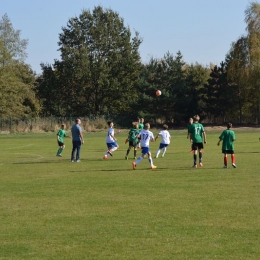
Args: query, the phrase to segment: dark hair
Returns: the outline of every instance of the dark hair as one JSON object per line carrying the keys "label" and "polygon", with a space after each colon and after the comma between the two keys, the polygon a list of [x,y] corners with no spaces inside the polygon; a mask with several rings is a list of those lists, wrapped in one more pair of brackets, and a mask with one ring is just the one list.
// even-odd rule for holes
{"label": "dark hair", "polygon": [[78,119],[75,119],[75,123],[78,124],[80,120],[80,118],[76,118]]}
{"label": "dark hair", "polygon": [[228,129],[232,127],[232,123],[228,123],[227,126]]}
{"label": "dark hair", "polygon": [[164,124],[163,127],[166,131],[168,129],[168,125]]}

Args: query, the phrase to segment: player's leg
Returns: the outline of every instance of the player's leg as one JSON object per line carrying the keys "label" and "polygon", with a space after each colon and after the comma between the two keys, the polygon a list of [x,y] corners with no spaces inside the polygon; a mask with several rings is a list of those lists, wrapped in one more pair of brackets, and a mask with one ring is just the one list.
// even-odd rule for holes
{"label": "player's leg", "polygon": [[148,160],[150,164],[151,169],[154,169],[158,167],[156,166],[155,165],[154,167],[151,153],[149,150],[148,155]]}
{"label": "player's leg", "polygon": [[228,156],[226,152],[224,152],[224,168],[227,168],[228,158]]}
{"label": "player's leg", "polygon": [[77,141],[77,142],[76,146],[77,144],[76,149],[76,162],[80,162],[80,158],[81,146],[81,141]]}
{"label": "player's leg", "polygon": [[71,159],[71,162],[74,162],[75,158],[76,144],[75,140],[74,142],[73,140],[72,145]]}
{"label": "player's leg", "polygon": [[236,168],[237,167],[235,163],[235,155],[233,151],[232,150],[231,159],[233,168]]}

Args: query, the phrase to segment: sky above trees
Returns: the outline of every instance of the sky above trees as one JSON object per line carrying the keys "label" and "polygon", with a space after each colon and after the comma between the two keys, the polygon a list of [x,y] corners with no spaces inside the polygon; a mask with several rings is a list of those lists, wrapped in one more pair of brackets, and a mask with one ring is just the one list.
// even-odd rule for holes
{"label": "sky above trees", "polygon": [[195,1],[185,0],[165,0],[161,1],[153,0],[129,0],[125,1],[111,0],[76,0],[72,1],[68,0],[48,0],[44,1],[22,0],[1,0],[1,17],[6,13],[10,19],[14,28],[21,30],[21,38],[29,40],[27,50],[28,56],[26,62],[31,65],[32,69],[38,73],[41,73],[40,62],[53,64],[54,59],[59,59],[58,45],[59,35],[62,31],[62,27],[66,26],[69,19],[79,15],[83,9],[87,9],[93,10],[94,6],[100,5],[106,8],[110,8],[119,13],[119,16],[123,18],[125,23],[132,31],[137,30],[143,39],[140,49],[140,54],[143,62],[148,63],[151,57],[158,58],[162,58],[167,51],[175,55],[179,50],[183,55],[184,61],[188,63],[193,63],[197,62],[205,66],[213,63],[217,65],[224,60],[232,42],[237,40],[241,35],[245,33],[244,11],[250,2],[247,0],[219,0],[213,6],[212,1],[204,0]]}

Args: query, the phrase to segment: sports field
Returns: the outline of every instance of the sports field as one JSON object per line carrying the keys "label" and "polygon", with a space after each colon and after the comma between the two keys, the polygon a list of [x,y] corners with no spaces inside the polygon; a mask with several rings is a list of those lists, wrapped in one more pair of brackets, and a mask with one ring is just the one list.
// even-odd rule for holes
{"label": "sports field", "polygon": [[[133,151],[130,152],[129,160],[124,159],[127,146],[124,142],[128,132],[121,132],[117,137],[120,148],[107,160],[102,159],[106,149],[105,139],[106,133],[84,133],[85,143],[82,150],[80,163],[70,163],[71,139],[65,139],[66,148],[61,158],[55,156],[58,148],[56,141],[56,133],[0,135],[0,260],[15,259],[19,260],[38,259],[54,260],[69,259],[118,260],[133,259],[138,260],[189,259],[246,259],[251,260],[260,258],[260,129],[234,129],[236,134],[235,151],[237,169],[232,168],[230,157],[228,159],[228,169],[223,169],[223,158],[221,147],[217,146],[218,137],[223,130],[206,132],[208,143],[204,149],[203,158],[204,167],[195,169],[191,168],[193,161],[186,130],[169,130],[172,136],[171,143],[164,158],[154,159],[154,164],[159,168],[151,170],[147,159],[142,161],[134,172],[131,167]],[[151,150],[154,156],[159,145],[160,139],[155,143],[151,143]],[[159,130],[152,130],[155,135]]]}

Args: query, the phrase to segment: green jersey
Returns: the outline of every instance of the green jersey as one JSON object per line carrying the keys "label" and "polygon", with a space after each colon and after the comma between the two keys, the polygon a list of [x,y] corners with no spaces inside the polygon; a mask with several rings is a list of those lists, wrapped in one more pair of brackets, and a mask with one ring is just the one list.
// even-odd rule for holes
{"label": "green jersey", "polygon": [[139,133],[139,130],[135,128],[131,128],[133,129],[130,129],[129,134],[129,141],[133,142],[137,142],[138,141],[137,137]]}
{"label": "green jersey", "polygon": [[188,127],[188,133],[191,133],[191,130],[192,124],[188,124],[187,129]]}
{"label": "green jersey", "polygon": [[202,124],[198,123],[192,123],[190,127],[190,131],[193,143],[202,143],[203,141],[203,136],[204,128]]}
{"label": "green jersey", "polygon": [[233,130],[227,129],[223,131],[219,138],[219,139],[223,141],[222,146],[222,150],[230,150],[234,151],[234,143],[233,143],[235,140],[235,134]]}
{"label": "green jersey", "polygon": [[143,123],[139,123],[138,125],[138,129],[141,130],[145,129],[144,128],[144,124]]}
{"label": "green jersey", "polygon": [[60,143],[61,141],[63,143],[64,142],[64,138],[66,135],[66,131],[64,129],[60,129],[57,134],[57,136],[59,136]]}

